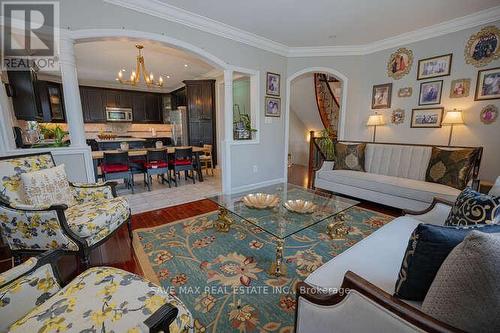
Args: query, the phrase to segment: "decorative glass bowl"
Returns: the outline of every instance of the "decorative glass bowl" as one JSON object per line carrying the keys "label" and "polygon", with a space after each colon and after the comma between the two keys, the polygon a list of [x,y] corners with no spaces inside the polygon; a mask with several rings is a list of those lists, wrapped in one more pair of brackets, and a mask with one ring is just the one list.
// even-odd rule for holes
{"label": "decorative glass bowl", "polygon": [[300,200],[290,200],[286,201],[283,205],[287,210],[297,213],[302,214],[306,214],[313,213],[317,208],[317,207],[313,202],[299,199]]}
{"label": "decorative glass bowl", "polygon": [[243,197],[242,200],[245,205],[250,208],[263,209],[271,208],[275,207],[279,204],[280,200],[278,196],[270,194],[262,193],[257,193],[253,194],[249,194]]}

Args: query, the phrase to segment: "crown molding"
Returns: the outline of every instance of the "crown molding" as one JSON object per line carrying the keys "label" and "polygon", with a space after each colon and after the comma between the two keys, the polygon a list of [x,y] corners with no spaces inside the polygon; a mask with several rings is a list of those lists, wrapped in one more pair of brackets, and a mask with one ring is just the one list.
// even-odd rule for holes
{"label": "crown molding", "polygon": [[285,45],[255,34],[234,27],[226,24],[194,13],[156,0],[104,0],[105,2],[143,13],[187,26],[209,33],[213,34],[252,46],[261,49],[284,56],[286,56],[289,48]]}
{"label": "crown molding", "polygon": [[353,45],[326,46],[310,47],[289,47],[283,44],[203,16],[156,0],[103,0],[108,3],[177,23],[206,32],[287,57],[313,57],[336,56],[364,55],[432,38],[498,21],[500,16],[500,6],[494,7],[461,17],[377,41],[365,44]]}

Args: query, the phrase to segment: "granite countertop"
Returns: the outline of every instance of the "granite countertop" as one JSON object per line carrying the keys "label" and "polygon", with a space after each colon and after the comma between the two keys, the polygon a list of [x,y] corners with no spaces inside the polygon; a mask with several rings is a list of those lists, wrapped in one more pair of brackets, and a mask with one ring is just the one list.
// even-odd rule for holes
{"label": "granite countertop", "polygon": [[106,142],[132,142],[145,141],[149,139],[159,139],[170,138],[167,136],[159,136],[155,137],[149,136],[150,137],[143,136],[145,137],[118,137],[110,139],[103,139],[95,138],[95,141],[99,143]]}

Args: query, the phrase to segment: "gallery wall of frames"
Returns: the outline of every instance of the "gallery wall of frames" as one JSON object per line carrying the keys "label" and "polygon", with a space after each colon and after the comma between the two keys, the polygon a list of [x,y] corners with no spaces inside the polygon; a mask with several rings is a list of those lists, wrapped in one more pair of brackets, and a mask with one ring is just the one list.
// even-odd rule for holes
{"label": "gallery wall of frames", "polygon": [[[488,178],[494,178],[500,167],[500,159],[496,151],[500,138],[500,22],[484,26],[466,30],[407,45],[372,56],[366,69],[371,99],[371,106],[368,106],[366,116],[376,113],[384,116],[387,125],[377,128],[377,141],[382,142],[430,143],[447,145],[451,125],[443,121],[448,111],[461,111],[464,124],[455,124],[451,145],[484,145],[486,156],[482,174]],[[367,119],[359,119],[365,124]],[[365,133],[369,133],[370,129],[366,128]]]}

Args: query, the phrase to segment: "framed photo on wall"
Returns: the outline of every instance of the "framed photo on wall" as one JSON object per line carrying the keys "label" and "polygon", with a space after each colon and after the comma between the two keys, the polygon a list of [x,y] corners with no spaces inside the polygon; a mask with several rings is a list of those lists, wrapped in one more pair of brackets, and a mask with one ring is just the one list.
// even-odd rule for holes
{"label": "framed photo on wall", "polygon": [[483,70],[478,71],[477,83],[476,84],[475,100],[481,100],[500,99],[500,67],[496,67],[498,68],[494,68]]}
{"label": "framed photo on wall", "polygon": [[443,55],[424,59],[419,60],[418,65],[417,80],[421,80],[426,79],[450,75],[451,72],[452,54]]}
{"label": "framed photo on wall", "polygon": [[276,96],[280,96],[280,75],[275,73],[267,72],[266,79],[266,94],[269,95]]}
{"label": "framed photo on wall", "polygon": [[479,32],[478,32],[470,37],[465,48],[465,58],[467,64],[471,64],[477,67],[482,67],[494,60],[500,58],[500,29],[493,25],[482,28]]}
{"label": "framed photo on wall", "polygon": [[401,78],[410,72],[413,61],[413,52],[406,48],[400,48],[391,55],[387,64],[387,72],[388,76],[396,80]]}
{"label": "framed photo on wall", "polygon": [[383,109],[390,108],[391,106],[392,84],[393,83],[389,83],[385,84],[375,85],[373,86],[372,97],[372,109]]}
{"label": "framed photo on wall", "polygon": [[265,116],[268,117],[280,117],[281,113],[281,102],[280,98],[278,98],[266,96],[265,99]]}
{"label": "framed photo on wall", "polygon": [[444,107],[438,107],[434,108],[427,108],[413,109],[412,111],[411,124],[411,128],[440,128],[443,116],[444,111]]}
{"label": "framed photo on wall", "polygon": [[471,79],[456,79],[451,82],[450,91],[450,98],[458,98],[465,97],[469,96],[470,86]]}
{"label": "framed photo on wall", "polygon": [[439,80],[435,81],[424,82],[420,84],[419,106],[426,105],[433,105],[441,103],[441,96],[442,90],[443,80]]}

